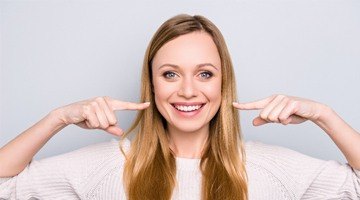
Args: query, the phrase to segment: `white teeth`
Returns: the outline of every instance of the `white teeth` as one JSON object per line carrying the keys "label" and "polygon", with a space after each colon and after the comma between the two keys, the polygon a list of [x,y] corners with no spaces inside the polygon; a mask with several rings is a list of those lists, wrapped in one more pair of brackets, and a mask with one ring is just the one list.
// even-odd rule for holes
{"label": "white teeth", "polygon": [[197,110],[202,107],[200,106],[202,105],[190,106],[183,106],[175,105],[175,108],[178,110],[188,112],[195,111],[193,110]]}

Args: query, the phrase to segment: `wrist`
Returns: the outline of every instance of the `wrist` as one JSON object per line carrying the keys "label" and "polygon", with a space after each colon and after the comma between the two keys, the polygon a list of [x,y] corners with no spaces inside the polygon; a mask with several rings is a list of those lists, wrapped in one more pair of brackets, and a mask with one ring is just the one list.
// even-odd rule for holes
{"label": "wrist", "polygon": [[337,116],[335,112],[331,107],[327,106],[328,105],[321,104],[320,107],[319,117],[314,121],[315,123],[328,124],[328,122],[333,121],[330,119],[332,119]]}
{"label": "wrist", "polygon": [[327,133],[331,133],[334,128],[334,125],[339,123],[339,117],[334,110],[330,107],[322,104],[320,109],[320,113],[318,119],[313,121],[313,122],[319,126],[321,128]]}
{"label": "wrist", "polygon": [[49,121],[51,125],[56,129],[54,130],[59,130],[67,126],[68,124],[63,120],[62,113],[63,113],[61,109],[62,108],[57,108],[49,113],[46,117]]}

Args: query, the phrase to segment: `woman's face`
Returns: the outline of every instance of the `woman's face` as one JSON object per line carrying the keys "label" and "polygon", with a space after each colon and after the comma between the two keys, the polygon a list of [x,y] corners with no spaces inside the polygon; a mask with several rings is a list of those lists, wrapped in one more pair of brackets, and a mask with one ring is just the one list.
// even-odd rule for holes
{"label": "woman's face", "polygon": [[215,44],[208,33],[202,31],[198,31],[183,35],[178,37],[170,41],[160,48],[153,59],[152,68],[154,92],[156,105],[159,111],[167,121],[169,129],[185,132],[195,132],[208,127],[210,121],[219,109],[221,101],[221,60]]}

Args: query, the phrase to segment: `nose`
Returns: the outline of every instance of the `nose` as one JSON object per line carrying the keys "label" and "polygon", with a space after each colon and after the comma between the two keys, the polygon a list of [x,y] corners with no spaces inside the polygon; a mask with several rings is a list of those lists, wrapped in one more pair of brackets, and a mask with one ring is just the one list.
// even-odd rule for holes
{"label": "nose", "polygon": [[188,99],[194,97],[196,97],[198,92],[196,88],[196,86],[194,82],[195,81],[190,78],[187,78],[182,80],[180,88],[178,91],[178,95]]}

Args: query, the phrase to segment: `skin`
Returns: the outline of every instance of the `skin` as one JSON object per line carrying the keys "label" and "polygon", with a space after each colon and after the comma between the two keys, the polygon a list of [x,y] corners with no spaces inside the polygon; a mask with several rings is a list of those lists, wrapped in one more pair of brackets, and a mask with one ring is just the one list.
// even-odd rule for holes
{"label": "skin", "polygon": [[283,125],[292,124],[298,124],[308,120],[313,122],[326,132],[326,133],[334,142],[345,156],[349,164],[355,169],[360,170],[360,134],[345,122],[341,117],[336,114],[336,112],[329,107],[323,104],[302,98],[282,95],[274,95],[261,100],[248,103],[233,103],[234,107],[241,110],[260,110],[259,116],[256,117],[253,121],[253,126],[258,126],[270,123],[282,123]]}
{"label": "skin", "polygon": [[[209,123],[219,109],[221,98],[221,61],[218,53],[217,48],[210,35],[204,32],[194,32],[179,37],[167,43],[159,49],[153,60],[152,67],[154,92],[156,105],[159,111],[167,121],[168,133],[170,143],[170,147],[178,157],[197,158],[201,157],[202,148],[209,134]],[[205,103],[200,112],[196,116],[186,117],[179,114],[172,104],[183,104],[194,104]]]}
{"label": "skin", "polygon": [[[157,107],[168,123],[170,146],[178,157],[200,158],[202,148],[209,132],[209,122],[219,108],[220,102],[221,73],[219,55],[215,52],[213,42],[206,33],[193,33],[177,38],[161,48],[155,57],[153,65],[155,98]],[[139,103],[125,102],[107,97],[97,97],[58,108],[52,111],[37,123],[22,133],[0,149],[0,177],[10,177],[19,174],[29,163],[33,157],[46,143],[52,137],[68,125],[73,124],[86,129],[100,129],[114,135],[122,135],[122,129],[118,126],[115,111],[122,110],[141,110],[149,107],[149,103]],[[233,103],[234,107],[240,110],[259,110],[259,116],[252,121],[255,127],[269,123],[296,124],[309,120],[315,123],[326,132],[339,148],[353,168],[360,170],[360,134],[352,128],[344,121],[330,108],[324,104],[301,98],[282,95],[274,95],[264,99],[248,103]],[[199,101],[206,104],[196,116],[196,120],[191,120],[178,116],[170,104],[174,102],[190,102]],[[167,74],[174,79],[165,79],[160,67],[164,62],[179,65],[176,69],[170,68],[166,71],[175,71],[176,76]],[[208,65],[200,68],[195,66],[201,63],[212,63],[218,70]],[[209,76],[201,71],[212,71],[214,76],[209,79],[202,79]]]}
{"label": "skin", "polygon": [[0,149],[0,177],[11,177],[20,173],[29,163],[34,156],[46,143],[50,139],[61,130],[70,124],[74,124],[86,129],[101,129],[113,135],[120,135],[123,133],[121,128],[116,126],[117,122],[115,114],[115,111],[120,110],[141,110],[149,107],[149,103],[139,103],[125,102],[113,99],[109,97],[97,97],[95,98],[78,102],[56,109],[52,111],[37,123],[19,135]]}

